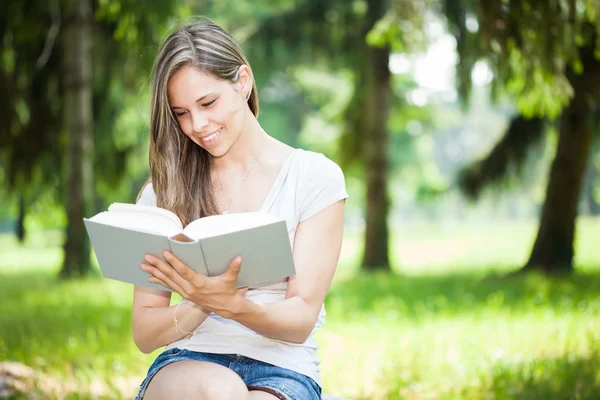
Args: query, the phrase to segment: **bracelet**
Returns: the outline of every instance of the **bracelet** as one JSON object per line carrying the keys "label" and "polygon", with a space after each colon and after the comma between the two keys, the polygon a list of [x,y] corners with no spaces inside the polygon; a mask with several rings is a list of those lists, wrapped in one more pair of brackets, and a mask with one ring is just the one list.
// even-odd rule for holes
{"label": "bracelet", "polygon": [[173,314],[173,319],[175,326],[175,330],[177,334],[181,333],[188,334],[194,334],[195,332],[195,330],[190,332],[185,331],[181,329],[180,329],[176,314],[178,309],[181,304],[188,302],[186,299],[182,299],[182,300],[176,307]]}

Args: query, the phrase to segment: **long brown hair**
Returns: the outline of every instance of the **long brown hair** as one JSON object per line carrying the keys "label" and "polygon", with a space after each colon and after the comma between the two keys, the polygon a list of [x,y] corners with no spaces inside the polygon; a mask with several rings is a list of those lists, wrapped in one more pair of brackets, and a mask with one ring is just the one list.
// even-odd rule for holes
{"label": "long brown hair", "polygon": [[[172,31],[162,43],[153,67],[153,79],[150,130],[150,144],[149,159],[152,183],[157,199],[157,206],[173,211],[181,220],[184,226],[195,219],[218,213],[211,178],[212,156],[204,149],[196,144],[183,133],[169,106],[167,91],[168,82],[175,72],[186,66],[194,67],[216,78],[234,83],[239,79],[238,74],[239,67],[244,64],[249,65],[242,50],[232,37],[212,21],[202,18]],[[248,107],[257,118],[259,111],[257,89],[253,79],[253,85],[248,101]]]}

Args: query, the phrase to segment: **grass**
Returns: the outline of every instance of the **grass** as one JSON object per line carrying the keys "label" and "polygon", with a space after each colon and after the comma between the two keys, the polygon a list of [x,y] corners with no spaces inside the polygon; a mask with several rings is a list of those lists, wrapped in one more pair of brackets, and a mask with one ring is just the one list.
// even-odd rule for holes
{"label": "grass", "polygon": [[[355,399],[488,399],[518,398],[569,399],[569,393],[578,393],[583,398],[596,398],[593,390],[600,388],[600,358],[597,348],[600,343],[600,333],[597,328],[600,311],[600,274],[587,273],[564,280],[554,280],[537,275],[508,280],[472,276],[463,272],[441,276],[365,276],[334,288],[328,300],[329,326],[322,336],[323,358],[329,363],[334,359],[337,365],[326,369],[323,377],[333,389]],[[586,364],[593,373],[583,378],[580,389],[566,377],[573,373],[568,367],[575,363]],[[548,380],[560,380],[565,384],[550,395],[540,387],[539,397],[532,396],[532,387],[551,384]],[[518,386],[531,380],[527,394]],[[347,381],[354,382],[353,387],[347,387]]]}
{"label": "grass", "polygon": [[[488,225],[408,227],[395,229],[391,257],[396,267],[393,274],[357,274],[356,267],[360,251],[360,234],[351,230],[347,234],[338,273],[326,303],[327,323],[319,335],[325,391],[357,400],[370,399],[597,399],[600,387],[600,252],[596,242],[600,232],[600,219],[586,219],[579,222],[577,244],[577,273],[563,280],[535,274],[504,279],[499,274],[516,268],[525,261],[535,233],[535,222],[525,222]],[[0,236],[0,248],[3,256],[0,260],[0,359],[19,361],[45,372],[74,391],[66,398],[132,398],[154,356],[140,353],[131,340],[130,315],[132,290],[128,285],[107,280],[90,279],[70,282],[56,282],[55,277],[60,260],[59,236],[47,235],[33,237],[25,247],[19,247],[10,236]]]}

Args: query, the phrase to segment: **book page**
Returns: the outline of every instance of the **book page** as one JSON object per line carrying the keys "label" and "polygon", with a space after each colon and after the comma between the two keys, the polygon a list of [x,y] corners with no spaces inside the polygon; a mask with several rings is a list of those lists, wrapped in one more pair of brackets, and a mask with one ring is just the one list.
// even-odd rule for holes
{"label": "book page", "polygon": [[91,221],[130,230],[168,236],[172,236],[181,232],[180,227],[171,219],[159,214],[146,213],[142,212],[124,212],[112,211],[99,213],[90,219]]}
{"label": "book page", "polygon": [[236,213],[224,215],[217,215],[205,217],[194,221],[187,225],[183,232],[189,237],[195,240],[226,234],[266,225],[280,221],[277,218],[264,212],[250,212],[248,213]]}
{"label": "book page", "polygon": [[112,203],[107,210],[110,212],[118,212],[131,214],[134,213],[139,213],[145,215],[151,215],[167,219],[173,223],[174,225],[178,227],[179,231],[183,230],[183,226],[180,220],[176,214],[169,210],[158,207],[148,206],[135,204],[123,203]]}

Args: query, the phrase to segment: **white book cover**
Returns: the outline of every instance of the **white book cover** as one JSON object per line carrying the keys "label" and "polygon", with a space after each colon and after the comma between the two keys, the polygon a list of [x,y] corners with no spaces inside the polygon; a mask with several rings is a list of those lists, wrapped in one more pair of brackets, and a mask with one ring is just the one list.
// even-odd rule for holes
{"label": "white book cover", "polygon": [[288,236],[286,222],[263,212],[243,213],[210,216],[198,219],[183,227],[178,217],[171,211],[157,207],[120,203],[113,203],[108,210],[84,220],[103,277],[162,290],[169,290],[162,286],[148,282],[149,274],[139,268],[146,253],[162,258],[163,250],[169,250],[193,269],[208,276],[215,276],[224,273],[233,258],[239,255],[243,258],[238,280],[238,287],[249,286],[272,281],[279,281],[295,274],[291,248]]}

